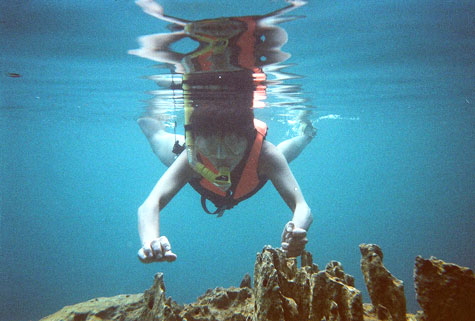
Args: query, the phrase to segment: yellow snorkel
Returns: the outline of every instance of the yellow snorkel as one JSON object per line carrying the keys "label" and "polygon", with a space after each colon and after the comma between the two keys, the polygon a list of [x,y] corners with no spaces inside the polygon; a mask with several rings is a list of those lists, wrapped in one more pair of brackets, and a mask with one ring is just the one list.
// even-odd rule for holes
{"label": "yellow snorkel", "polygon": [[[218,174],[215,173],[198,160],[194,146],[194,141],[191,130],[191,115],[193,111],[193,107],[189,95],[190,86],[184,82],[183,83],[185,118],[185,139],[188,161],[191,167],[199,174],[207,180],[223,191],[228,190],[231,186],[231,177],[229,168],[223,167],[218,168]],[[184,75],[184,80],[186,80],[186,75]]]}

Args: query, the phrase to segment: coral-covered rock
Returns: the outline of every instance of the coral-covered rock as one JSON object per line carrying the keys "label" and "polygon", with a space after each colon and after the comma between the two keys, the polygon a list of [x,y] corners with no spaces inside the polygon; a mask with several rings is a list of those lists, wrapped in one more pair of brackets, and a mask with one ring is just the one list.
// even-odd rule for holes
{"label": "coral-covered rock", "polygon": [[238,288],[232,287],[227,289],[221,288],[209,289],[204,295],[200,296],[196,302],[186,305],[180,315],[181,319],[179,320],[185,319],[188,321],[215,320],[223,320],[242,321],[251,320],[254,312],[254,300],[252,290],[247,287]]}
{"label": "coral-covered rock", "polygon": [[404,294],[404,286],[402,281],[397,279],[387,270],[383,264],[383,253],[380,247],[375,244],[363,244],[359,245],[362,256],[361,263],[361,267],[370,298],[379,318],[386,321],[390,315],[393,321],[406,321],[406,302]]}
{"label": "coral-covered rock", "polygon": [[342,266],[340,262],[334,261],[330,261],[332,262],[328,263],[325,269],[327,273],[328,273],[339,281],[349,286],[354,287],[354,277],[348,274],[345,274]]}
{"label": "coral-covered rock", "polygon": [[474,319],[475,315],[475,277],[473,271],[468,268],[445,262],[436,258],[432,257],[428,260],[418,256],[415,261],[414,277],[416,294],[417,301],[423,310],[423,320],[434,321],[450,320],[453,321],[470,321]]}
{"label": "coral-covered rock", "polygon": [[[387,318],[382,318],[377,316],[376,310],[371,303],[365,303],[363,304],[364,314],[364,321],[392,321],[392,319],[390,315],[389,314]],[[406,313],[406,321],[421,321],[420,315],[408,313],[407,315]],[[418,311],[421,312],[423,311]]]}
{"label": "coral-covered rock", "polygon": [[[254,277],[254,288],[256,307],[254,320],[259,321],[283,320],[288,321],[322,320],[346,320],[363,321],[362,299],[360,291],[344,282],[353,278],[344,274],[341,264],[334,262],[328,266],[328,270],[319,272],[318,267],[312,263],[311,253],[306,252],[302,261],[305,265],[300,268],[297,267],[297,260],[293,258],[286,258],[286,254],[278,249],[267,247],[257,256]],[[334,275],[337,269],[339,276]]]}
{"label": "coral-covered rock", "polygon": [[183,307],[179,306],[169,298],[165,299],[165,289],[162,272],[155,275],[153,286],[143,294],[127,295],[120,295],[108,298],[98,298],[71,306],[68,306],[51,315],[40,320],[43,321],[75,321],[79,320],[86,321],[106,320],[129,321],[183,321],[179,314]]}
{"label": "coral-covered rock", "polygon": [[240,284],[240,287],[244,287],[251,288],[251,278],[249,273],[246,273],[242,280]]}
{"label": "coral-covered rock", "polygon": [[163,279],[163,273],[156,273],[153,286],[150,289],[145,291],[144,296],[144,304],[142,307],[139,321],[180,321],[183,319],[178,315],[183,308],[170,299],[165,297],[165,287]]}
{"label": "coral-covered rock", "polygon": [[284,306],[285,300],[282,296],[281,287],[279,280],[279,270],[281,263],[276,250],[269,248],[265,248],[261,254],[257,254],[254,271],[254,283],[255,309],[255,321],[262,321],[266,320],[270,321],[277,320],[275,321],[285,320],[284,313]]}
{"label": "coral-covered rock", "polygon": [[140,320],[140,310],[144,305],[143,294],[135,294],[133,295],[120,295],[108,298],[97,298],[81,303],[65,307],[53,314],[40,320],[41,321],[65,321],[82,320],[86,321],[99,320],[116,320],[131,321]]}
{"label": "coral-covered rock", "polygon": [[363,307],[362,296],[359,290],[348,284],[346,280],[352,280],[348,283],[352,283],[353,278],[345,274],[340,263],[333,261],[327,265],[326,270],[313,274],[311,283],[312,285],[311,294],[312,292],[311,308],[309,320],[321,320],[325,318],[325,320],[340,320],[363,321]]}
{"label": "coral-covered rock", "polygon": [[[394,293],[390,287],[398,284],[382,264],[382,251],[377,245],[360,246],[363,255],[362,266],[363,272],[370,282],[370,293],[377,294],[379,309],[375,309],[369,304],[363,305],[360,291],[354,288],[354,280],[352,276],[345,273],[340,262],[332,261],[321,272],[309,252],[304,252],[301,257],[301,267],[298,267],[297,258],[287,258],[285,253],[280,250],[267,246],[256,257],[252,289],[250,275],[246,275],[238,288],[234,287],[210,289],[191,304],[179,305],[165,296],[165,287],[162,273],[156,274],[152,287],[143,294],[129,295],[120,295],[109,298],[99,298],[64,308],[40,321],[95,321],[99,320],[130,321],[317,321],[354,321],[399,320],[389,304],[380,292]],[[460,271],[452,265],[429,263],[419,258],[416,262],[416,283],[418,287],[418,299],[429,317],[425,320],[470,320],[460,317],[466,315],[475,316],[473,309],[474,287],[473,272],[462,267]],[[407,314],[407,320],[421,320],[415,316]],[[436,293],[443,289],[442,299]],[[440,314],[440,318],[432,318],[434,314]],[[452,294],[459,291],[459,296]]]}

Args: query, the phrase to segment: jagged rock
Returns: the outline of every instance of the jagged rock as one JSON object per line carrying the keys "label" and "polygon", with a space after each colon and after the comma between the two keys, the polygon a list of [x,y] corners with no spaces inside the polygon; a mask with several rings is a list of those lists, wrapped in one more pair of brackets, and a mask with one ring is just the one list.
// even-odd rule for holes
{"label": "jagged rock", "polygon": [[281,263],[276,250],[266,247],[261,254],[257,254],[254,271],[254,281],[255,311],[255,316],[254,321],[262,321],[266,320],[271,321],[275,320],[277,321],[284,320],[284,300],[282,297],[280,286],[278,268],[280,268]]}
{"label": "jagged rock", "polygon": [[[274,249],[268,246],[261,252],[257,255],[254,272],[254,291],[256,303],[256,315],[255,320],[307,320],[310,304],[310,277],[312,269],[318,271],[318,267],[314,264],[298,269],[296,258],[287,259],[285,253],[278,249]],[[311,261],[311,256],[309,253],[305,256],[310,259],[305,262],[307,263]],[[276,298],[269,301],[270,296]]]}
{"label": "jagged rock", "polygon": [[150,289],[145,291],[144,296],[144,304],[141,310],[139,321],[180,321],[183,319],[178,315],[183,308],[170,299],[166,299],[165,294],[165,287],[163,279],[163,273],[156,273],[153,286]]}
{"label": "jagged rock", "polygon": [[[121,295],[110,298],[100,298],[64,308],[41,321],[95,321],[100,320],[131,321],[302,321],[375,321],[379,318],[367,304],[363,310],[361,292],[354,288],[354,278],[345,273],[340,262],[332,261],[320,272],[310,253],[304,252],[301,257],[301,268],[298,267],[297,259],[287,257],[281,250],[266,246],[261,253],[257,254],[254,270],[254,281],[252,289],[249,275],[245,276],[240,287],[210,289],[193,303],[184,305],[179,305],[166,296],[162,273],[156,274],[152,287],[143,294],[129,295]],[[386,310],[380,308],[380,317],[386,317],[381,313],[391,310],[385,305]],[[388,320],[394,320],[388,312]],[[408,315],[408,320],[416,320]]]}
{"label": "jagged rock", "polygon": [[249,273],[246,273],[242,280],[240,284],[240,287],[244,287],[251,288],[251,278]]}
{"label": "jagged rock", "polygon": [[120,295],[108,298],[99,298],[71,306],[68,306],[51,315],[40,320],[43,321],[75,321],[79,320],[84,321],[109,320],[118,321],[183,321],[179,314],[183,308],[174,302],[169,298],[165,299],[165,289],[162,272],[155,275],[153,286],[143,294],[127,295]]}
{"label": "jagged rock", "polygon": [[[314,266],[318,268],[317,266],[313,264],[313,257],[311,253],[306,251],[303,251],[302,255],[301,253],[301,264],[302,268],[307,267],[307,266],[310,267]],[[316,272],[318,272],[317,270]]]}
{"label": "jagged rock", "polygon": [[339,278],[333,276],[325,270],[312,275],[311,281],[312,287],[311,291],[312,293],[311,312],[310,310],[309,320],[322,320],[324,317],[327,320],[337,320],[341,321],[345,320],[358,321],[363,321],[363,315],[362,296],[359,290],[342,282]]}
{"label": "jagged rock", "polygon": [[340,262],[334,261],[330,261],[332,262],[328,263],[325,269],[327,273],[328,273],[339,281],[349,286],[354,287],[354,277],[348,274],[345,274],[342,266]]}
{"label": "jagged rock", "polygon": [[[365,303],[363,304],[364,314],[364,321],[392,321],[392,319],[390,315],[388,315],[386,319],[378,317],[376,310],[371,303]],[[421,321],[421,319],[419,315],[409,313],[407,314],[406,315],[406,321]],[[418,311],[421,312],[423,311]]]}
{"label": "jagged rock", "polygon": [[257,254],[254,277],[254,288],[256,308],[254,321],[260,321],[283,320],[288,321],[323,320],[346,320],[363,321],[362,299],[360,291],[341,281],[346,279],[340,264],[338,269],[341,279],[331,274],[332,270],[319,272],[317,266],[313,264],[309,253],[304,253],[304,263],[308,265],[298,268],[296,259],[289,259],[281,250],[265,247],[261,254]]}
{"label": "jagged rock", "polygon": [[402,281],[394,277],[383,265],[383,253],[380,247],[375,244],[363,244],[359,245],[362,256],[361,263],[361,267],[370,298],[378,316],[381,320],[389,319],[389,315],[393,321],[406,321],[406,302],[404,294],[404,286]]}
{"label": "jagged rock", "polygon": [[475,313],[475,277],[473,271],[468,268],[445,262],[436,258],[432,257],[428,260],[418,256],[415,261],[414,279],[417,300],[423,311],[422,320],[435,321],[449,320],[454,321],[470,321],[474,319]]}
{"label": "jagged rock", "polygon": [[195,303],[185,305],[184,309],[180,314],[181,318],[188,320],[186,321],[223,320],[242,321],[251,320],[254,310],[254,300],[252,290],[248,287],[242,287],[238,288],[232,287],[227,289],[221,288],[209,289],[204,295],[200,296]]}
{"label": "jagged rock", "polygon": [[54,321],[81,320],[85,321],[100,320],[115,320],[132,321],[139,320],[140,310],[144,306],[143,294],[135,294],[133,295],[120,295],[108,298],[97,298],[81,303],[65,307],[53,314],[40,320],[41,321]]}

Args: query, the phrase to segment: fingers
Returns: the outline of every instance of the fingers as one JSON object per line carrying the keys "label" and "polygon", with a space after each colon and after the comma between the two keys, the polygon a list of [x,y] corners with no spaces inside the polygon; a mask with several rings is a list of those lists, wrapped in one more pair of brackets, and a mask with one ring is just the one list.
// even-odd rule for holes
{"label": "fingers", "polygon": [[161,249],[163,253],[168,252],[166,251],[171,251],[171,247],[170,243],[167,238],[166,236],[161,236],[158,240],[159,244],[161,245]]}
{"label": "fingers", "polygon": [[171,250],[171,246],[168,240],[165,236],[163,236],[159,238],[162,249],[162,252],[163,260],[165,260],[169,262],[172,262],[176,260],[177,256]]}
{"label": "fingers", "polygon": [[169,251],[164,254],[164,260],[168,262],[172,262],[176,260],[177,256],[177,255],[170,251]]}
{"label": "fingers", "polygon": [[284,252],[286,252],[288,257],[295,257],[301,255],[308,241],[306,236],[307,234],[306,230],[299,228],[295,227],[294,222],[288,222],[284,228],[282,236],[282,241],[281,245]]}
{"label": "fingers", "polygon": [[284,226],[284,229],[282,235],[282,242],[284,242],[289,238],[291,237],[292,232],[295,228],[295,226],[293,222],[291,221]]}
{"label": "fingers", "polygon": [[142,263],[149,263],[153,262],[153,256],[151,248],[149,246],[147,247],[144,246],[139,250],[137,254],[139,259]]}
{"label": "fingers", "polygon": [[160,238],[156,239],[154,239],[150,244],[152,251],[154,257],[159,260],[162,259],[164,251],[163,251],[161,243]]}
{"label": "fingers", "polygon": [[286,252],[289,257],[295,257],[301,255],[301,254],[305,248],[306,244],[308,243],[308,239],[306,237],[302,238],[298,238],[300,239],[295,238],[291,239],[287,242],[283,242],[281,243],[282,249]]}
{"label": "fingers", "polygon": [[288,228],[288,223],[284,229],[282,236],[282,242],[285,243],[298,242],[301,240],[306,239],[307,231],[303,229],[294,227],[290,232]]}
{"label": "fingers", "polygon": [[165,261],[172,262],[176,260],[177,256],[171,250],[171,246],[168,240],[164,235],[151,241],[148,245],[144,245],[138,252],[138,257],[140,261],[144,263],[161,262]]}
{"label": "fingers", "polygon": [[307,231],[303,229],[299,228],[294,228],[294,230],[292,232],[292,237],[295,238],[299,239],[304,238],[306,237]]}

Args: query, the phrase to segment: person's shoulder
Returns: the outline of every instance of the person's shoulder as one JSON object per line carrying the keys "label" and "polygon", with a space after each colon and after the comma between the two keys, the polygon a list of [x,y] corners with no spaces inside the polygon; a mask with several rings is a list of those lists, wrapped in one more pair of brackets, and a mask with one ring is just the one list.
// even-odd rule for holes
{"label": "person's shoulder", "polygon": [[285,161],[285,158],[280,150],[273,144],[267,141],[264,141],[262,147],[260,155],[259,164],[259,170],[258,168],[259,173],[264,174],[264,175],[270,171],[268,170],[273,170],[281,161]]}
{"label": "person's shoulder", "polygon": [[260,154],[260,160],[261,162],[265,162],[269,160],[269,158],[271,158],[275,157],[276,153],[278,153],[278,150],[276,146],[270,142],[266,140],[264,140],[262,146]]}
{"label": "person's shoulder", "polygon": [[194,171],[189,163],[186,150],[182,152],[172,164],[168,170],[177,175],[183,176],[188,178],[189,179],[199,177],[199,174],[198,174]]}

